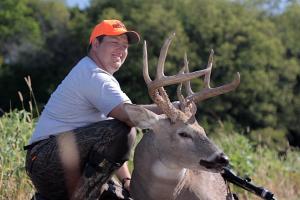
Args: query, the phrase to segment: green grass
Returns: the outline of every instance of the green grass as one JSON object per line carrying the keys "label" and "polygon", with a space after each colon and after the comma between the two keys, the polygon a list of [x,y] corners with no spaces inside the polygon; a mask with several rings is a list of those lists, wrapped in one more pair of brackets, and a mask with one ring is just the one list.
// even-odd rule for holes
{"label": "green grass", "polygon": [[32,187],[25,173],[24,165],[25,157],[25,152],[22,147],[27,144],[30,135],[34,127],[34,123],[31,117],[31,114],[25,111],[18,111],[14,110],[0,118],[0,184],[0,200],[14,199],[29,199],[33,191]]}
{"label": "green grass", "polygon": [[[274,193],[278,199],[300,200],[300,151],[295,149],[289,149],[284,157],[279,157],[277,151],[266,145],[257,142],[237,133],[233,130],[233,126],[227,126],[224,122],[225,126],[216,127],[210,136],[225,152],[230,158],[234,170],[241,176],[246,175],[250,176],[255,184],[266,187]],[[19,111],[14,110],[0,118],[0,200],[12,199],[17,200],[30,199],[34,191],[30,181],[26,175],[24,167],[25,153],[23,146],[27,143],[34,128],[34,121],[31,116],[32,114],[23,110]],[[260,199],[249,193],[234,187],[233,190],[239,194],[240,199]],[[132,160],[129,163],[132,170]],[[141,135],[139,134],[139,140]]]}
{"label": "green grass", "polygon": [[[273,148],[265,144],[261,144],[261,142],[254,141],[231,130],[226,130],[226,126],[225,127],[217,128],[213,138],[216,143],[221,146],[225,153],[229,156],[232,167],[237,174],[242,177],[249,176],[252,180],[252,182],[258,186],[262,186],[273,192],[277,199],[290,200],[300,200],[300,153],[299,149],[294,149],[290,148],[286,150],[285,155],[281,156],[278,154],[277,147]],[[242,199],[261,199],[252,194],[233,186],[235,192],[241,194],[238,196]],[[268,140],[268,136],[265,134],[265,140]]]}

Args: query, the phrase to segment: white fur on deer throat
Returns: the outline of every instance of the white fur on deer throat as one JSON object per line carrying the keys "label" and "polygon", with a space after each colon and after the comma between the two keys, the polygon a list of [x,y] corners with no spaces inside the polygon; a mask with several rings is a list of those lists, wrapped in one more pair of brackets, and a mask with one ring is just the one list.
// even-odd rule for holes
{"label": "white fur on deer throat", "polygon": [[154,161],[152,166],[151,167],[152,172],[156,177],[164,179],[173,180],[179,180],[183,178],[187,170],[184,168],[169,168],[163,163],[159,160],[155,160],[157,161]]}

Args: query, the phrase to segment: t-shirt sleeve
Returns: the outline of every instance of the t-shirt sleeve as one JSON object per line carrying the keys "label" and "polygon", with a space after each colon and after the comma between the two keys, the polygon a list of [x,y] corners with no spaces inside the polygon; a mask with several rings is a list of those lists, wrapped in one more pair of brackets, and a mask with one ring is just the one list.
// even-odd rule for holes
{"label": "t-shirt sleeve", "polygon": [[104,73],[98,73],[92,77],[91,78],[88,82],[87,87],[85,92],[87,100],[102,113],[106,116],[117,106],[121,103],[131,103],[131,102],[127,95],[122,91],[118,82],[114,79],[108,75]]}

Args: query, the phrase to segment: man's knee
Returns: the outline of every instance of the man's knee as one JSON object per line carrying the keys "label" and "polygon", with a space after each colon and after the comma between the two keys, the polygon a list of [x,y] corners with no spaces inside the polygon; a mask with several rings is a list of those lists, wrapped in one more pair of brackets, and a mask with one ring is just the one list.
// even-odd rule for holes
{"label": "man's knee", "polygon": [[89,162],[95,164],[93,165],[97,165],[103,161],[103,159],[104,159],[112,163],[119,164],[120,164],[120,166],[129,159],[131,150],[134,145],[136,136],[136,130],[137,129],[128,127],[126,124],[118,120],[111,120],[106,122],[106,128],[107,127],[112,130],[111,131],[111,135],[110,142],[104,144],[100,141],[94,145],[93,149],[90,152],[89,158]]}
{"label": "man's knee", "polygon": [[125,145],[125,148],[126,146],[129,151],[133,146],[135,142],[136,136],[136,128],[131,128],[127,133],[123,134],[120,135],[121,138],[119,140],[121,141],[118,141],[115,143]]}
{"label": "man's knee", "polygon": [[135,143],[137,131],[136,128],[132,127],[129,133],[129,140],[131,143],[130,142],[131,146],[132,147],[133,147]]}
{"label": "man's knee", "polygon": [[112,143],[105,153],[107,154],[107,156],[116,161],[122,161],[124,162],[128,160],[130,155],[131,150],[134,145],[136,136],[136,129],[134,128],[132,128],[128,131],[123,133],[118,135],[118,136]]}

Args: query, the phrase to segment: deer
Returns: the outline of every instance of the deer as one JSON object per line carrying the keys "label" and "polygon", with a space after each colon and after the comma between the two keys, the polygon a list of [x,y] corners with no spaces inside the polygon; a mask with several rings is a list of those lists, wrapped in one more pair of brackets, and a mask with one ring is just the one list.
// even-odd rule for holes
{"label": "deer", "polygon": [[[129,117],[136,127],[149,130],[143,136],[135,149],[134,158],[134,166],[130,188],[133,199],[139,200],[218,200],[233,199],[223,178],[220,173],[223,167],[228,166],[229,162],[228,157],[207,137],[203,128],[198,123],[195,116],[197,109],[196,103],[205,99],[229,92],[237,88],[240,82],[240,76],[238,71],[233,81],[222,86],[214,88],[210,88],[210,77],[213,64],[213,51],[211,51],[206,69],[189,72],[186,53],[184,57],[184,67],[180,70],[178,74],[171,76],[164,76],[164,65],[166,58],[168,49],[176,33],[172,33],[165,41],[162,47],[158,61],[155,80],[151,80],[148,70],[147,44],[144,40],[143,53],[143,76],[147,86],[149,95],[153,102],[162,110],[163,114],[159,115],[152,112],[139,105],[131,104],[126,104],[125,109]],[[164,87],[172,84],[178,84],[177,95],[179,102],[178,106],[171,102]],[[194,93],[191,88],[191,80],[204,75],[204,89],[199,92]],[[182,86],[183,84],[187,94],[185,98],[182,92]]]}

